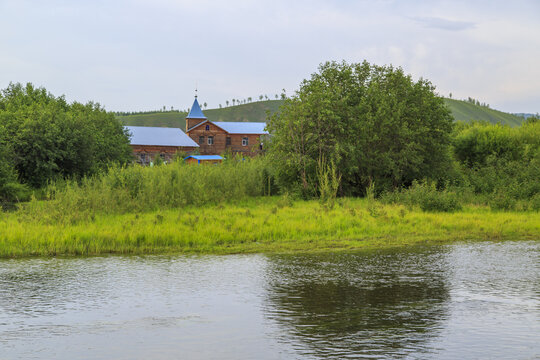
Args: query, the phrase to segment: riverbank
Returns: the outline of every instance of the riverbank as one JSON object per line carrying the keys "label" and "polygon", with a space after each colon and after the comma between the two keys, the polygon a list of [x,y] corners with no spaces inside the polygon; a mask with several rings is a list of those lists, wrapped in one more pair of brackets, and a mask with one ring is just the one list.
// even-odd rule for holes
{"label": "riverbank", "polygon": [[425,213],[418,209],[409,209],[401,205],[386,205],[364,199],[342,199],[334,209],[326,210],[316,201],[293,201],[279,197],[260,197],[240,202],[197,207],[193,206],[162,211],[113,215],[94,215],[85,219],[69,216],[65,220],[37,219],[25,215],[24,211],[0,214],[0,257],[119,254],[194,253],[230,254],[237,253],[315,251],[394,247],[410,245],[464,241],[540,239],[540,212],[495,212],[486,207],[465,206],[462,211],[454,213]]}

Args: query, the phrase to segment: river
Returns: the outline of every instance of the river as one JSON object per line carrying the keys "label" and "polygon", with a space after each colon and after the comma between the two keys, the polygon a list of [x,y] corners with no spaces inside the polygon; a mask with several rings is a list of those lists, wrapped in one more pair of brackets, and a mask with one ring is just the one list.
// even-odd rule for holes
{"label": "river", "polygon": [[113,256],[81,258],[0,259],[0,359],[230,359],[409,358],[420,359],[495,358],[528,359],[540,357],[540,241],[521,241],[496,243],[488,242],[404,248],[392,250],[280,255],[181,256]]}

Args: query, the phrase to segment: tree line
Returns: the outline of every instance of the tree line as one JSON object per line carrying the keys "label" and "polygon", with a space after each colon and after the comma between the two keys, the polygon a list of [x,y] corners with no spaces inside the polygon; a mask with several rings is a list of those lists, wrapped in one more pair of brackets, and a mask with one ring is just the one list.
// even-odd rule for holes
{"label": "tree line", "polygon": [[68,104],[63,96],[56,97],[42,88],[37,88],[30,84],[11,84],[0,93],[0,200],[7,201],[25,197],[29,188],[39,188],[59,178],[79,178],[91,175],[104,170],[112,163],[126,164],[131,160],[132,155],[127,132],[113,114],[104,110],[98,103],[91,102],[84,104],[76,102]]}
{"label": "tree line", "polygon": [[[463,200],[502,209],[540,209],[540,122],[537,117],[530,117],[521,127],[513,128],[507,126],[476,122],[469,124],[455,123],[442,97],[435,92],[435,87],[426,79],[415,80],[398,67],[373,65],[365,61],[361,63],[329,62],[320,65],[318,71],[302,82],[294,95],[285,99],[282,108],[268,118],[269,141],[265,141],[265,154],[262,160],[262,194],[282,193],[305,198],[333,199],[337,196],[358,196],[379,197],[385,201],[420,204],[427,209],[451,211]],[[112,164],[132,164],[132,157],[128,135],[113,113],[107,112],[96,103],[67,103],[62,96],[56,97],[44,90],[31,85],[11,84],[0,95],[0,201],[21,200],[30,193],[29,189],[39,189],[58,179],[80,179],[97,174],[106,174]]]}

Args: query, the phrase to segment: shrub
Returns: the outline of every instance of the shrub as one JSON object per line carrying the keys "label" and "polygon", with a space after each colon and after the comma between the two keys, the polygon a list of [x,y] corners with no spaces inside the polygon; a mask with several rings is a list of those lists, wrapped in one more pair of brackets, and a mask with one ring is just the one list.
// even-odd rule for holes
{"label": "shrub", "polygon": [[318,164],[317,172],[318,180],[319,199],[322,206],[327,209],[333,209],[335,205],[336,198],[341,179],[341,175],[337,173],[336,167],[333,161],[328,165],[324,159],[325,158],[320,158]]}
{"label": "shrub", "polygon": [[491,198],[489,202],[490,208],[493,210],[502,210],[507,211],[515,209],[516,205],[516,200],[511,197],[508,193],[502,192],[496,192]]}
{"label": "shrub", "polygon": [[266,163],[262,158],[239,161],[230,160],[219,165],[189,165],[182,162],[174,162],[166,166],[143,167],[137,165],[125,167],[113,167],[103,174],[85,178],[80,181],[69,181],[53,183],[47,189],[50,201],[40,202],[35,200],[26,205],[30,213],[39,218],[52,218],[56,221],[73,217],[76,212],[79,218],[96,213],[118,213],[148,211],[194,205],[202,205],[231,200],[240,200],[247,197],[264,195],[265,187],[263,173]]}
{"label": "shrub", "polygon": [[399,191],[395,191],[391,193],[385,193],[382,197],[383,202],[402,203],[409,206],[419,206],[423,211],[430,212],[451,212],[460,210],[462,207],[456,193],[447,189],[441,190],[437,190],[435,183],[431,182],[417,182],[415,181],[410,188]]}
{"label": "shrub", "polygon": [[531,198],[530,202],[529,202],[531,210],[538,211],[540,211],[540,193],[537,194]]}

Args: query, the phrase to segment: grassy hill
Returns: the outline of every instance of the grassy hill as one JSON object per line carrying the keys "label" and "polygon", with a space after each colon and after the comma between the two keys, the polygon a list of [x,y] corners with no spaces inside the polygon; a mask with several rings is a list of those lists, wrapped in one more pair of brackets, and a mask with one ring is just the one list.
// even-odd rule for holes
{"label": "grassy hill", "polygon": [[508,113],[503,112],[485,107],[479,106],[466,101],[456,100],[445,98],[445,102],[450,109],[455,120],[467,122],[474,120],[486,121],[492,123],[500,123],[512,126],[518,126],[522,124],[524,120],[524,118]]}
{"label": "grassy hill", "polygon": [[[283,100],[269,100],[217,109],[208,109],[203,111],[209,120],[214,121],[227,121],[262,122],[266,121],[267,112],[272,113],[276,111],[283,104]],[[519,126],[524,120],[522,117],[480,106],[462,100],[445,99],[446,104],[450,109],[455,120],[468,122],[474,120],[486,121],[492,123],[500,123],[512,126]],[[116,116],[126,125],[137,126],[178,127],[185,131],[185,118],[188,114],[184,112],[156,112],[151,113],[128,115],[120,115]]]}
{"label": "grassy hill", "polygon": [[[261,122],[265,122],[267,111],[271,113],[276,112],[283,102],[282,100],[269,100],[234,106],[217,109],[202,110],[209,120],[214,121]],[[176,112],[160,112],[139,114],[127,115],[117,115],[117,118],[121,120],[125,125],[138,126],[178,127],[185,131],[185,122],[186,112]]]}

